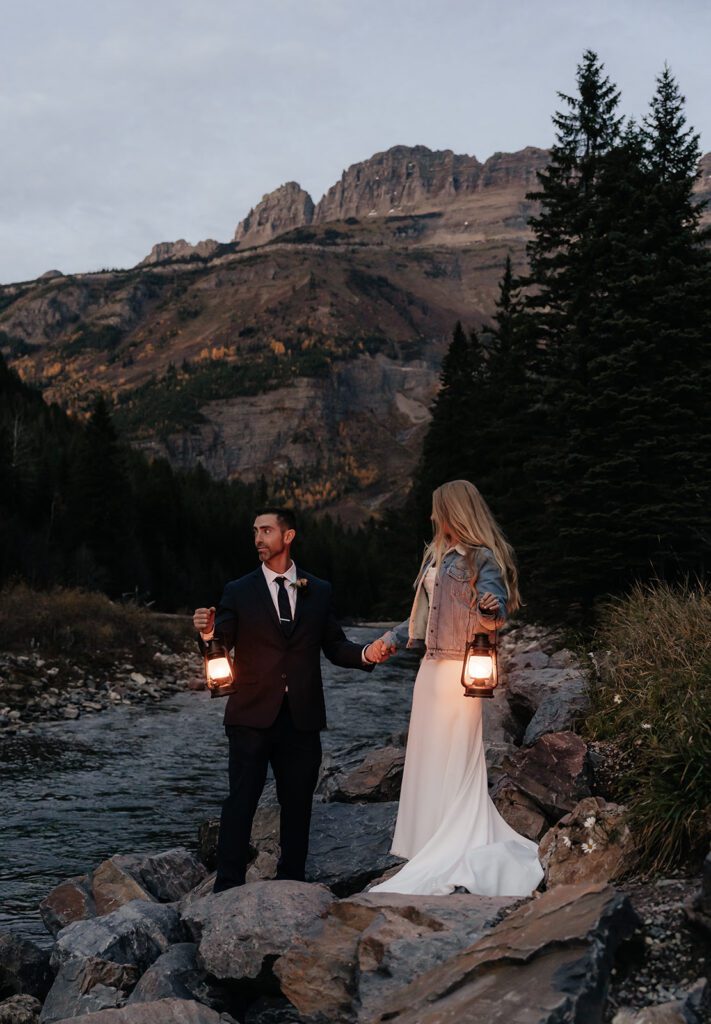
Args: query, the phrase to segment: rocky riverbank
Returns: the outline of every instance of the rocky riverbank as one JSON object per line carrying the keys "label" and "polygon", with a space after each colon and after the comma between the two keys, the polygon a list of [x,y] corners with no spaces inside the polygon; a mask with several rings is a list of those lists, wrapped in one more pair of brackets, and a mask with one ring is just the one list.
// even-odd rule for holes
{"label": "rocky riverbank", "polygon": [[34,651],[25,654],[7,653],[0,655],[0,737],[29,730],[36,723],[59,720],[72,720],[123,705],[138,705],[160,700],[166,696],[183,691],[187,688],[201,689],[205,686],[197,651],[177,652],[160,643],[149,659],[142,659],[139,669],[128,650],[99,668],[93,663],[61,656],[46,656]]}
{"label": "rocky riverbank", "polygon": [[[0,1024],[52,1024],[81,1017],[89,1024],[158,1024],[162,1022],[290,1024],[439,1024],[447,1021],[635,1024],[703,1021],[707,1012],[703,979],[708,967],[707,932],[711,911],[711,862],[700,894],[693,878],[633,879],[634,841],[623,807],[606,800],[612,753],[588,746],[574,730],[587,709],[589,675],[555,633],[524,627],[509,631],[502,644],[503,685],[485,708],[485,732],[492,798],[515,829],[539,841],[546,881],[528,900],[484,897],[463,892],[435,898],[367,892],[373,881],[398,867],[389,850],[407,738],[397,733],[375,750],[355,745],[349,755],[324,763],[315,805],[307,883],[272,881],[278,853],[278,810],[267,795],[255,818],[248,885],[216,895],[211,892],[218,821],[204,821],[193,849],[117,854],[55,887],[40,904],[42,918],[55,943],[46,951],[12,934],[0,935]],[[185,662],[157,660],[167,687],[187,684],[182,671],[195,675],[194,655]],[[124,665],[125,700],[157,684],[131,680],[131,665]]]}

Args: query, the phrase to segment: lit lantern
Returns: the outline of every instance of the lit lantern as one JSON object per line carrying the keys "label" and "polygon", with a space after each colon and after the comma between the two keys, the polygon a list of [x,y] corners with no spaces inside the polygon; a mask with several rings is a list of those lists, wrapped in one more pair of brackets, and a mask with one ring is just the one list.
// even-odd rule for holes
{"label": "lit lantern", "polygon": [[492,698],[498,682],[498,670],[496,642],[486,633],[478,633],[466,646],[463,664],[461,682],[464,689],[464,695],[470,697]]}
{"label": "lit lantern", "polygon": [[236,691],[234,666],[224,645],[218,638],[214,637],[205,642],[204,661],[207,686],[211,693],[212,697],[226,696]]}

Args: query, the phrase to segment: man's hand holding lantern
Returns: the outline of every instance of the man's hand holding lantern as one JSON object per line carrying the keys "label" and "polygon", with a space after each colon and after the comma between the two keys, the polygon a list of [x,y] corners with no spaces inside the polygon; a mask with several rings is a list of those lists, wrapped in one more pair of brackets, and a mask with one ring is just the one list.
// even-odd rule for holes
{"label": "man's hand holding lantern", "polygon": [[216,607],[200,608],[195,610],[193,617],[193,623],[194,627],[201,635],[203,640],[208,640],[212,638],[214,631],[215,615]]}

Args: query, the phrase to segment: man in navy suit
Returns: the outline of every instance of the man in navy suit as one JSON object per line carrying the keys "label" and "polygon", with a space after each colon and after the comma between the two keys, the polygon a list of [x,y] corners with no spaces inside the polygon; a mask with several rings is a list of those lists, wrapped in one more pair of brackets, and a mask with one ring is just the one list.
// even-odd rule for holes
{"label": "man in navy suit", "polygon": [[261,565],[253,572],[227,584],[217,608],[198,608],[192,617],[202,644],[214,635],[235,653],[236,690],[228,699],[223,720],[229,741],[229,794],[222,807],[214,892],[244,884],[252,822],[266,779],[268,764],[272,765],[280,809],[281,856],[277,868],[277,878],[304,880],[312,803],[321,761],[320,730],[327,726],[320,665],[320,650],[337,666],[368,670],[388,657],[390,651],[380,639],[365,647],[348,641],[333,612],[331,584],[296,568],[289,552],[296,535],[295,517],[288,509],[266,508],[257,513],[252,531]]}

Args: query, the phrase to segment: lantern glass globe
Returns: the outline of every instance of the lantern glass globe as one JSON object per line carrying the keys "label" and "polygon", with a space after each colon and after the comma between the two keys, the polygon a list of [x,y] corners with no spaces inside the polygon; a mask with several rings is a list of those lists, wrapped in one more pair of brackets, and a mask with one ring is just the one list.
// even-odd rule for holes
{"label": "lantern glass globe", "polygon": [[471,679],[484,680],[488,680],[492,674],[492,660],[490,656],[470,655],[468,659],[467,674]]}
{"label": "lantern glass globe", "polygon": [[210,679],[217,682],[228,680],[232,678],[232,671],[228,660],[224,657],[209,659],[208,666],[208,670]]}

